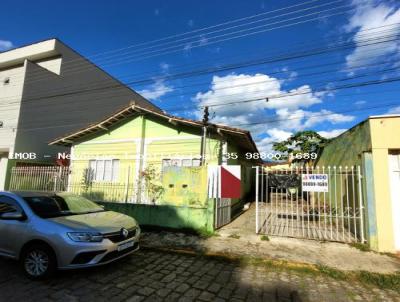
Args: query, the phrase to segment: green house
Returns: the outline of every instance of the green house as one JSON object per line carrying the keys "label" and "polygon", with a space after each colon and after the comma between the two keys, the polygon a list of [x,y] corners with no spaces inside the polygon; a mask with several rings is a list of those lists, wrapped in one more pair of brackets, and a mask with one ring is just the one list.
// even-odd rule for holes
{"label": "green house", "polygon": [[59,153],[60,158],[70,158],[71,173],[68,182],[68,190],[105,203],[108,208],[134,215],[142,224],[176,228],[186,228],[211,231],[217,225],[215,201],[209,198],[207,169],[209,165],[241,165],[241,198],[230,200],[230,217],[243,208],[244,202],[251,199],[253,177],[253,162],[246,160],[246,153],[258,153],[257,148],[249,132],[244,130],[217,124],[205,123],[173,116],[135,105],[131,105],[104,119],[76,132],[54,140],[51,144],[70,148],[70,153]]}

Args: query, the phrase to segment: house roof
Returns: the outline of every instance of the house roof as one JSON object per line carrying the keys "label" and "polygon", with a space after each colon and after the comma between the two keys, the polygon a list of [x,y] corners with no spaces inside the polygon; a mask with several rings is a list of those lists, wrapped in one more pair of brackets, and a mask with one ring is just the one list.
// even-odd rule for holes
{"label": "house roof", "polygon": [[[48,144],[53,145],[70,146],[75,142],[83,138],[88,135],[97,133],[103,131],[107,131],[110,127],[127,118],[139,115],[148,115],[162,119],[176,126],[180,124],[192,127],[199,128],[205,127],[203,123],[199,121],[178,117],[139,106],[135,104],[133,104],[116,112],[110,116],[96,123],[88,125],[88,126],[77,131],[58,138]],[[224,125],[218,124],[208,123],[206,128],[222,136],[226,136],[235,137],[235,141],[246,149],[255,152],[259,152],[253,140],[249,131]]]}

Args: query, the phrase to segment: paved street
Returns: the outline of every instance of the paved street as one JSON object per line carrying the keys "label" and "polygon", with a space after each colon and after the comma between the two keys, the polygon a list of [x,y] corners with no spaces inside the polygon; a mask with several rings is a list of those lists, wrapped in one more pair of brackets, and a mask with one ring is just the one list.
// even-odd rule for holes
{"label": "paved street", "polygon": [[399,295],[392,291],[369,287],[359,284],[350,284],[325,277],[317,277],[301,273],[272,271],[260,266],[245,266],[235,262],[199,257],[183,254],[176,254],[142,250],[136,254],[115,264],[93,269],[76,271],[61,272],[53,280],[44,282],[33,282],[28,280],[22,275],[13,261],[0,259],[0,301],[107,301],[244,301],[351,301],[400,301]]}

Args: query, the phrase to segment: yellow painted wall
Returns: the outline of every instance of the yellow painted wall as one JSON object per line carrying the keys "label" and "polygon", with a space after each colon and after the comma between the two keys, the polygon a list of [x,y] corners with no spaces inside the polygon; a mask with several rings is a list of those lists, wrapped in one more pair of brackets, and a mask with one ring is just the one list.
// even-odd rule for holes
{"label": "yellow painted wall", "polygon": [[374,118],[369,120],[370,124],[371,133],[374,181],[377,227],[379,247],[379,251],[386,252],[394,252],[394,236],[393,229],[392,208],[391,193],[389,175],[389,168],[388,155],[389,149],[400,149],[400,117],[394,117],[392,118]]}
{"label": "yellow painted wall", "polygon": [[[150,118],[138,116],[117,125],[108,130],[86,138],[82,142],[74,144],[72,154],[74,158],[71,162],[72,169],[71,182],[82,191],[80,184],[82,181],[85,171],[89,166],[89,159],[120,159],[118,180],[112,183],[114,188],[110,194],[115,195],[122,200],[126,200],[125,195],[128,195],[128,200],[134,200],[135,196],[135,188],[137,188],[139,168],[139,161],[142,137],[144,136],[144,150],[143,170],[151,164],[156,170],[158,175],[161,175],[162,163],[162,159],[200,159],[201,153],[201,133],[194,133],[193,129],[186,127],[176,127],[171,124],[154,120]],[[206,164],[219,164],[219,157],[220,141],[216,139],[207,137],[206,146]],[[106,194],[109,190],[104,189],[105,182],[92,182],[90,190],[95,192],[99,191],[99,198],[102,198],[101,194]],[[125,184],[128,176],[129,178],[129,183],[128,193]],[[122,185],[115,192],[115,183]],[[208,186],[199,186],[205,193]],[[144,133],[142,127],[144,124]]]}

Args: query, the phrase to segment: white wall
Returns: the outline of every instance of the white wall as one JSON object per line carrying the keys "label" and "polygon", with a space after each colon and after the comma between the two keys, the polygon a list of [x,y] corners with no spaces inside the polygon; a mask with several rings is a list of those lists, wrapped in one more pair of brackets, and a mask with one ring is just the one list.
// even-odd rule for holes
{"label": "white wall", "polygon": [[[17,127],[20,108],[20,103],[22,94],[24,78],[24,73],[25,67],[21,65],[16,67],[0,70],[0,119],[3,123],[3,126],[0,130],[0,149],[8,150],[12,149],[14,145],[16,132],[15,129]],[[3,84],[6,78],[10,79],[9,84]]]}

